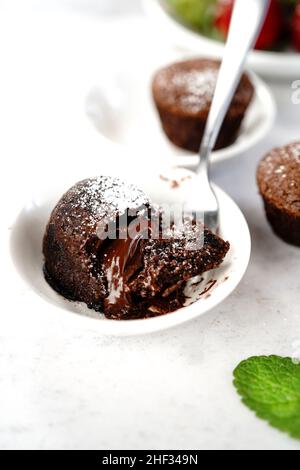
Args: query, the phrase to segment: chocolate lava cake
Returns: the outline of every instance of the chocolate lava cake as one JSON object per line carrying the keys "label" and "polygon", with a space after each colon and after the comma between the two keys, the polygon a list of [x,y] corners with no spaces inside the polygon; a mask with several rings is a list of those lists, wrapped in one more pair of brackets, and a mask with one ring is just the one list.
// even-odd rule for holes
{"label": "chocolate lava cake", "polygon": [[288,145],[282,148],[277,148],[271,151],[259,164],[257,175],[257,179],[260,192],[263,198],[267,217],[275,233],[285,241],[296,246],[300,246],[300,142]]}
{"label": "chocolate lava cake", "polygon": [[[204,132],[216,85],[220,64],[218,60],[200,59],[195,59],[182,62],[175,63],[158,71],[154,78],[152,88],[154,100],[160,116],[163,128],[169,140],[177,146],[193,152],[198,152]],[[244,73],[223,124],[215,148],[219,149],[229,146],[237,139],[245,114],[254,94],[254,88],[248,76]]]}
{"label": "chocolate lava cake", "polygon": [[[160,209],[153,205],[145,194],[137,188],[113,177],[98,177],[79,182],[64,195],[53,211],[47,227],[43,245],[45,261],[44,270],[46,279],[54,289],[68,299],[86,303],[88,307],[105,314],[110,319],[123,319],[146,318],[171,312],[183,306],[186,300],[185,291],[187,281],[194,277],[219,266],[229,250],[229,244],[205,228],[204,233],[204,245],[191,250],[189,244],[197,242],[203,233],[203,227],[193,221],[185,221],[184,230],[170,225],[168,237],[154,236],[152,220],[160,221],[161,214]],[[135,236],[128,236],[130,226],[136,223]],[[115,240],[102,235],[112,234],[115,229]]]}

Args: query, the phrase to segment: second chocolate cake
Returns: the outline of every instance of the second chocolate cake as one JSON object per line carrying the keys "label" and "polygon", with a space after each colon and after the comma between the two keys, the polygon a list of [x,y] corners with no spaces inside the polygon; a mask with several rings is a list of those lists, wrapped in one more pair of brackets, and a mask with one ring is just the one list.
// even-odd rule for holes
{"label": "second chocolate cake", "polygon": [[[134,186],[128,185],[116,178],[100,177],[86,180],[77,184],[64,195],[53,211],[44,238],[45,276],[53,288],[67,298],[85,303],[97,311],[103,311],[108,318],[119,319],[145,318],[171,312],[183,306],[186,300],[185,293],[186,284],[188,280],[209,270],[216,268],[221,264],[229,249],[229,244],[207,230],[204,231],[204,244],[196,249],[190,250],[191,244],[197,242],[203,234],[203,226],[187,220],[181,229],[171,224],[167,237],[161,237],[161,212],[157,207],[153,206],[145,194]],[[158,221],[158,231],[154,237],[153,221]],[[104,234],[109,235],[116,234],[115,238],[110,237],[104,238]],[[132,236],[130,232],[132,226],[136,229]]]}
{"label": "second chocolate cake", "polygon": [[[220,61],[204,59],[194,59],[173,64],[158,71],[154,78],[152,88],[154,100],[159,113],[163,128],[169,140],[177,146],[198,153],[204,132],[216,85],[220,65]],[[244,73],[223,124],[216,145],[216,150],[229,146],[237,139],[245,114],[254,94],[254,88],[248,76]]]}
{"label": "second chocolate cake", "polygon": [[300,141],[281,148],[274,149],[260,162],[257,173],[257,179],[260,192],[263,199],[267,217],[275,233],[285,241],[296,246],[300,246]]}

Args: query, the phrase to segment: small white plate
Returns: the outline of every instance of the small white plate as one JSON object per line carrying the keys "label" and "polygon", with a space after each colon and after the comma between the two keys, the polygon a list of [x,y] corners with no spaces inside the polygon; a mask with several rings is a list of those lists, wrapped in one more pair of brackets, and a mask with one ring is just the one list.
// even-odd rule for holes
{"label": "small white plate", "polygon": [[[251,241],[248,227],[244,217],[234,202],[221,189],[215,188],[220,203],[221,219],[221,230],[220,235],[231,243],[231,248],[224,263],[219,269],[207,273],[201,285],[197,286],[193,294],[194,303],[173,313],[164,316],[143,320],[121,321],[106,320],[104,315],[95,313],[82,304],[66,300],[51,289],[44,279],[43,272],[42,240],[47,221],[54,206],[71,183],[52,181],[51,186],[34,196],[24,208],[15,223],[11,234],[11,252],[16,269],[30,288],[33,296],[39,296],[41,300],[41,307],[37,313],[38,315],[57,316],[57,321],[62,322],[66,328],[71,323],[83,329],[93,329],[101,334],[116,335],[132,335],[149,333],[169,328],[200,316],[217,306],[233,292],[243,277],[249,262],[251,247]],[[134,178],[130,177],[124,178],[136,183],[151,195],[156,202],[179,201],[185,200],[191,188],[191,179],[186,177],[194,178],[194,174],[184,170],[177,169],[164,174],[162,179],[158,174],[141,173]],[[180,187],[175,190],[172,183],[175,179],[180,183]]]}
{"label": "small white plate", "polygon": [[[174,146],[167,138],[163,130],[151,93],[151,84],[154,74],[161,66],[182,58],[177,55],[161,57],[158,52],[154,57],[148,55],[146,61],[137,68],[136,64],[141,64],[142,58],[136,56],[134,66],[129,66],[120,70],[110,70],[109,75],[102,74],[89,93],[86,102],[86,111],[102,138],[114,146],[129,149],[134,155],[143,151],[143,158],[148,158],[152,160],[164,161],[169,164],[194,169],[198,161],[198,155]],[[215,163],[241,156],[265,137],[273,126],[276,114],[276,107],[274,99],[268,87],[255,75],[250,73],[255,90],[255,95],[245,117],[240,134],[235,143],[226,148],[213,152],[211,162]]]}
{"label": "small white plate", "polygon": [[[170,15],[164,6],[164,0],[143,0],[144,8],[146,12],[155,23],[155,27],[164,31],[165,37],[170,39],[175,44],[188,50],[198,54],[204,53],[204,54],[220,58],[223,54],[224,44],[220,42],[206,37],[184,25]],[[300,54],[291,52],[283,52],[253,51],[249,58],[249,65],[252,69],[266,77],[284,79],[299,78],[300,74]]]}

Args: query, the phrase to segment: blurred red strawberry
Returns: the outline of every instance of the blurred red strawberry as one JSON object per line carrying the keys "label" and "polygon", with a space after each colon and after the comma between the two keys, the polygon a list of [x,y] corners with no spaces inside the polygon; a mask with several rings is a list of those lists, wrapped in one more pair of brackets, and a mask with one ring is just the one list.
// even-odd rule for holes
{"label": "blurred red strawberry", "polygon": [[300,52],[300,2],[299,2],[295,9],[295,10],[292,21],[292,30],[293,44],[296,49],[296,50]]}
{"label": "blurred red strawberry", "polygon": [[[255,47],[257,49],[268,49],[272,47],[280,37],[284,24],[284,17],[283,12],[278,0],[271,0],[269,10],[261,33]],[[219,0],[216,11],[215,24],[216,28],[226,37],[228,33],[233,8],[234,4],[234,0]],[[247,2],[245,2],[245,8],[247,8]]]}

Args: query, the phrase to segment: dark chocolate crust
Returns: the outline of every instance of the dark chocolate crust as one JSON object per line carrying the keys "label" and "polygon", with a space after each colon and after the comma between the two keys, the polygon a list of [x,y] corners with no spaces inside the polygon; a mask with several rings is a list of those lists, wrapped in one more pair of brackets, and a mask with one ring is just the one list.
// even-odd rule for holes
{"label": "dark chocolate crust", "polygon": [[126,184],[117,178],[105,177],[86,179],[72,187],[61,199],[53,211],[45,233],[43,248],[45,263],[44,270],[46,274],[46,278],[54,289],[69,299],[85,302],[89,307],[101,310],[103,306],[103,300],[106,295],[105,279],[97,255],[104,242],[98,236],[99,224],[126,212],[127,209],[135,210],[148,205],[149,201],[144,193],[134,186]]}
{"label": "dark chocolate crust", "polygon": [[[159,113],[163,128],[170,141],[179,147],[195,152],[199,150],[212,101],[218,73],[220,62],[215,60],[201,59],[195,59],[173,64],[158,71],[153,80],[152,90],[155,103]],[[238,136],[243,119],[254,94],[254,88],[248,76],[244,74],[225,119],[216,144],[216,149],[224,148],[232,144]]]}
{"label": "dark chocolate crust", "polygon": [[267,217],[275,233],[285,241],[296,246],[300,246],[300,141],[281,148],[277,148],[273,150],[260,162],[257,173],[257,180],[261,196],[263,197]]}
{"label": "dark chocolate crust", "polygon": [[[71,188],[62,198],[52,213],[44,238],[43,251],[45,259],[44,271],[46,279],[54,289],[68,299],[83,302],[96,311],[104,312],[107,318],[119,319],[146,318],[171,312],[183,306],[186,299],[184,292],[188,280],[209,270],[216,268],[221,264],[229,249],[229,244],[206,229],[204,231],[204,245],[191,250],[187,246],[198,240],[203,231],[203,227],[186,220],[187,230],[183,234],[174,227],[170,229],[169,237],[165,239],[139,238],[135,240],[99,240],[99,223],[109,223],[114,217],[120,217],[129,210],[131,214],[135,211],[143,214],[143,221],[150,213],[159,216],[159,210],[153,207],[145,194],[134,186],[126,184],[115,178],[100,177],[83,181]],[[117,280],[122,278],[122,296],[118,290],[121,285],[117,285],[118,296],[116,301],[111,301],[114,269],[112,261],[118,261]]]}

